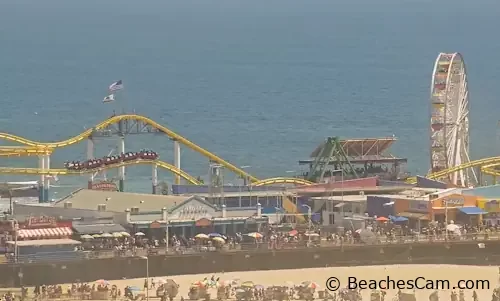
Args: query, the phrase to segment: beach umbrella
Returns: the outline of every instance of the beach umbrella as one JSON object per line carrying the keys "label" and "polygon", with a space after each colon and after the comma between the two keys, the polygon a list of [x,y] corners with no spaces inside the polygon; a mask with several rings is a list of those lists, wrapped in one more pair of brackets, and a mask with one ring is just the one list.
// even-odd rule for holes
{"label": "beach umbrella", "polygon": [[130,237],[130,234],[127,232],[121,232],[119,233],[123,235],[122,236],[126,237]]}
{"label": "beach umbrella", "polygon": [[263,236],[263,235],[257,232],[254,232],[246,234],[248,236],[256,239],[258,238],[262,238]]}
{"label": "beach umbrella", "polygon": [[314,237],[319,237],[319,234],[314,232],[308,232],[303,235]]}
{"label": "beach umbrella", "polygon": [[213,237],[212,240],[222,243],[225,243],[225,240],[221,237]]}
{"label": "beach umbrella", "polygon": [[446,229],[447,231],[456,232],[460,229],[460,226],[455,224],[448,224],[446,227]]}
{"label": "beach umbrella", "polygon": [[123,234],[119,232],[116,232],[112,233],[112,236],[116,238],[120,238],[123,237]]}
{"label": "beach umbrella", "polygon": [[95,238],[101,238],[101,235],[99,234],[93,234],[92,237]]}
{"label": "beach umbrella", "polygon": [[105,233],[101,234],[101,237],[106,238],[111,238],[114,236],[112,234],[108,233]]}
{"label": "beach umbrella", "polygon": [[310,281],[305,281],[301,283],[301,286],[304,287],[315,289],[319,288],[320,287],[317,283]]}
{"label": "beach umbrella", "polygon": [[97,284],[102,285],[109,285],[109,282],[103,279],[100,279],[96,281]]}
{"label": "beach umbrella", "polygon": [[251,281],[245,281],[247,282],[243,282],[241,285],[241,287],[253,288],[256,285]]}
{"label": "beach umbrella", "polygon": [[295,230],[292,230],[289,232],[288,233],[289,236],[296,236],[298,233],[298,231],[294,229]]}
{"label": "beach umbrella", "polygon": [[193,282],[191,285],[191,287],[202,287],[206,285],[201,281],[195,281],[197,282]]}
{"label": "beach umbrella", "polygon": [[140,288],[136,286],[130,286],[127,288],[131,291],[141,291],[141,288]]}
{"label": "beach umbrella", "polygon": [[86,234],[80,236],[82,240],[83,239],[91,239],[95,238],[90,235]]}
{"label": "beach umbrella", "polygon": [[199,235],[198,233],[195,237],[195,238],[202,239],[208,239],[209,237],[208,235],[201,233]]}
{"label": "beach umbrella", "polygon": [[375,220],[377,221],[384,222],[389,221],[389,219],[385,217],[381,216],[382,217],[379,217]]}
{"label": "beach umbrella", "polygon": [[212,238],[213,237],[222,237],[222,235],[218,233],[210,233],[208,236]]}
{"label": "beach umbrella", "polygon": [[135,233],[135,236],[144,236],[146,235],[142,232],[139,232]]}

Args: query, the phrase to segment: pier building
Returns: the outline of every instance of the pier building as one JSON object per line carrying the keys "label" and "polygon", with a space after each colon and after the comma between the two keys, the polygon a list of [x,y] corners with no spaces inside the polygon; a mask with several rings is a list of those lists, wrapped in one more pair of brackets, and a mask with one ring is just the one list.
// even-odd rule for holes
{"label": "pier building", "polygon": [[[81,189],[60,200],[52,206],[46,206],[38,204],[14,204],[14,212],[19,215],[28,214],[60,218],[66,220],[78,221],[75,230],[88,228],[92,224],[107,225],[111,227],[115,225],[122,225],[135,232],[141,231],[147,234],[155,232],[157,236],[163,231],[160,237],[164,237],[167,227],[170,234],[190,236],[194,234],[207,232],[230,233],[242,232],[246,230],[256,231],[269,222],[269,218],[264,214],[263,207],[259,202],[254,206],[229,208],[224,205],[219,206],[211,203],[201,196],[195,195],[184,195],[170,196],[147,194],[127,193],[112,191],[101,191]],[[104,231],[104,227],[98,231]]]}
{"label": "pier building", "polygon": [[337,137],[329,137],[315,148],[311,154],[309,159],[300,160],[298,164],[307,166],[310,168],[302,175],[307,179],[313,182],[338,181],[345,179],[351,179],[371,177],[376,176],[381,179],[394,181],[399,180],[405,180],[408,175],[405,170],[405,165],[407,162],[407,158],[402,158],[392,155],[389,150],[390,148],[397,139],[396,137],[355,139],[343,140]]}

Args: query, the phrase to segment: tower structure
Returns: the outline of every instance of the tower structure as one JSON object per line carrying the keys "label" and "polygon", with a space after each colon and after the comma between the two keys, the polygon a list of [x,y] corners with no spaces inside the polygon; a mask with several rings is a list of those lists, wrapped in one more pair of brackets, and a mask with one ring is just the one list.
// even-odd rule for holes
{"label": "tower structure", "polygon": [[225,205],[224,194],[224,177],[223,173],[224,169],[222,165],[214,162],[210,162],[209,169],[209,182],[208,186],[209,194],[209,200],[212,204],[220,206]]}

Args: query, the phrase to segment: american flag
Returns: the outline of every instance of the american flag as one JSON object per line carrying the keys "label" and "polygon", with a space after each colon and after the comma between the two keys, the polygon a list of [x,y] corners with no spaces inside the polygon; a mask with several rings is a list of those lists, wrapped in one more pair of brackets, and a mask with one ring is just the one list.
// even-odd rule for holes
{"label": "american flag", "polygon": [[109,91],[112,92],[120,90],[124,88],[122,81],[123,80],[119,80],[113,83],[109,86]]}

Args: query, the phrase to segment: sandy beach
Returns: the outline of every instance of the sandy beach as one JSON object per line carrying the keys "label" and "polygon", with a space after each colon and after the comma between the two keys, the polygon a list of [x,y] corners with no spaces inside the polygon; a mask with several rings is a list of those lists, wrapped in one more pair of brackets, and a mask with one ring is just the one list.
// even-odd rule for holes
{"label": "sandy beach", "polygon": [[[498,267],[494,266],[490,267],[443,265],[393,265],[387,266],[341,267],[292,270],[285,270],[242,272],[215,274],[222,280],[240,279],[242,281],[249,281],[266,286],[271,285],[283,285],[287,280],[297,284],[303,281],[309,280],[318,283],[324,290],[326,280],[330,277],[337,277],[341,283],[341,287],[345,287],[348,277],[355,277],[359,280],[381,280],[389,277],[393,280],[411,280],[421,276],[428,280],[449,280],[451,285],[456,285],[459,280],[489,280],[490,289],[476,289],[480,300],[489,300],[493,289],[498,286],[499,272]],[[198,275],[185,275],[172,277],[180,286],[180,294],[186,298],[190,283],[213,275],[208,274],[200,274]],[[137,286],[142,288],[144,284],[144,278],[109,281],[111,284],[115,284],[122,289],[127,285]],[[417,300],[427,300],[431,290],[416,290]],[[440,299],[449,300],[450,291],[440,290]],[[391,300],[398,290],[388,290],[387,300]],[[370,290],[363,290],[363,300],[369,300]],[[466,299],[471,301],[472,290],[465,290]],[[155,295],[154,290],[150,290],[150,298]],[[215,298],[215,291],[211,294]]]}

